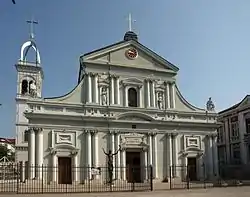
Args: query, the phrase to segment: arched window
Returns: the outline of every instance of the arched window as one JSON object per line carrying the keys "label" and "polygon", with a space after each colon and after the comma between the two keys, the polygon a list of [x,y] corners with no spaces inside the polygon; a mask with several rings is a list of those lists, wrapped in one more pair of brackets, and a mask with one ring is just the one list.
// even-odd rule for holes
{"label": "arched window", "polygon": [[24,142],[28,142],[28,134],[29,134],[27,129],[26,131],[25,129],[24,136]]}
{"label": "arched window", "polygon": [[137,92],[135,88],[129,88],[128,93],[128,106],[131,107],[137,107]]}
{"label": "arched window", "polygon": [[21,86],[21,94],[25,94],[28,93],[28,81],[27,80],[23,80]]}

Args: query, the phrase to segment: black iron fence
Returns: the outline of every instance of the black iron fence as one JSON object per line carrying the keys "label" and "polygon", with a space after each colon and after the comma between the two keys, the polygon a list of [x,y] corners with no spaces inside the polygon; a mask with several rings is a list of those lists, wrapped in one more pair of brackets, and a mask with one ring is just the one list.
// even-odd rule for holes
{"label": "black iron fence", "polygon": [[128,167],[114,167],[112,171],[109,167],[100,167],[96,168],[90,167],[78,167],[66,166],[62,167],[34,166],[24,167],[23,165],[15,164],[5,166],[3,163],[0,172],[0,193],[59,193],[104,192],[127,191],[153,191],[153,180],[152,173],[153,171],[151,166],[145,167],[138,166]]}
{"label": "black iron fence", "polygon": [[234,166],[234,167],[227,165],[219,166],[219,174],[212,173],[207,170],[204,165],[198,166],[192,166],[171,166],[169,169],[169,189],[189,189],[198,188],[219,187],[242,186],[250,186],[250,174],[246,173],[249,171],[250,173],[249,167],[243,170],[243,166]]}

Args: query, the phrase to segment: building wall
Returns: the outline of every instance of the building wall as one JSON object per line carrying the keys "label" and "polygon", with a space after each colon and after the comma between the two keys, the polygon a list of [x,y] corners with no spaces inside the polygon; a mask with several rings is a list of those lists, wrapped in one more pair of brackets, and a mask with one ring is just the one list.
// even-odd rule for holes
{"label": "building wall", "polygon": [[219,138],[218,139],[218,149],[220,156],[221,163],[231,164],[236,165],[243,164],[247,164],[250,162],[250,158],[249,143],[250,145],[249,136],[249,132],[247,129],[246,121],[250,116],[250,111],[247,109],[249,105],[240,105],[239,107],[228,111],[223,112],[219,114],[219,120],[223,123],[222,127],[218,131]]}

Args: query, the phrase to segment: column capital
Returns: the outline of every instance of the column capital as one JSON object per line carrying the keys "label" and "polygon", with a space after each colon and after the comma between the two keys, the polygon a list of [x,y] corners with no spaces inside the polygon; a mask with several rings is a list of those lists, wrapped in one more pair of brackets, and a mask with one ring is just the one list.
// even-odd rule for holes
{"label": "column capital", "polygon": [[44,128],[36,127],[31,127],[30,126],[29,131],[38,132],[42,131],[43,129]]}
{"label": "column capital", "polygon": [[91,134],[97,132],[99,130],[89,128],[88,129],[84,129],[84,133],[90,133]]}
{"label": "column capital", "polygon": [[121,77],[116,74],[114,74],[111,76],[115,79],[119,79]]}
{"label": "column capital", "polygon": [[121,134],[121,131],[116,129],[111,129],[107,132],[110,134]]}
{"label": "column capital", "polygon": [[49,153],[52,155],[56,155],[57,152],[55,148],[51,147],[49,147]]}
{"label": "column capital", "polygon": [[173,134],[174,133],[166,133],[166,135],[168,138],[172,138]]}
{"label": "column capital", "polygon": [[80,149],[75,149],[71,151],[71,155],[74,156],[76,156],[78,154],[79,150]]}
{"label": "column capital", "polygon": [[178,136],[178,133],[174,132],[175,133],[171,133],[172,137],[175,138]]}

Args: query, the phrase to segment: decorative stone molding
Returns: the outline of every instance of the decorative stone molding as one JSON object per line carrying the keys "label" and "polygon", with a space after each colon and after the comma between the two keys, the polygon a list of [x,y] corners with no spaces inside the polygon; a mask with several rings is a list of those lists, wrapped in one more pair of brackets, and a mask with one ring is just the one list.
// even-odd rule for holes
{"label": "decorative stone molding", "polygon": [[56,149],[52,147],[49,147],[49,153],[52,155],[56,155],[57,153]]}
{"label": "decorative stone molding", "polygon": [[148,146],[147,141],[147,137],[145,135],[136,133],[130,133],[126,134],[121,134],[120,137],[120,144],[123,149],[126,148],[147,148]]}
{"label": "decorative stone molding", "polygon": [[80,149],[75,149],[71,151],[71,155],[74,156],[78,154],[79,150]]}

